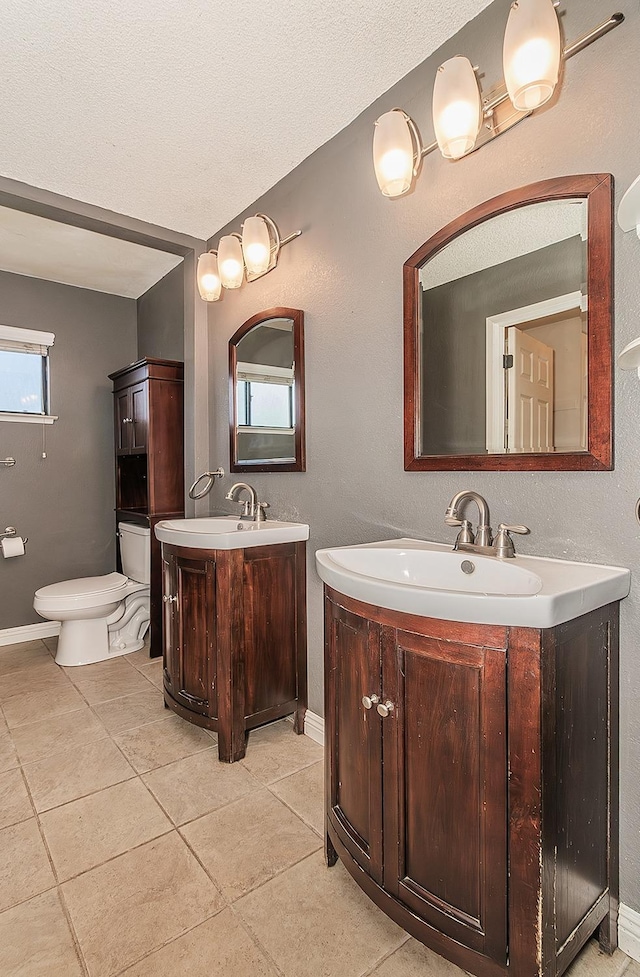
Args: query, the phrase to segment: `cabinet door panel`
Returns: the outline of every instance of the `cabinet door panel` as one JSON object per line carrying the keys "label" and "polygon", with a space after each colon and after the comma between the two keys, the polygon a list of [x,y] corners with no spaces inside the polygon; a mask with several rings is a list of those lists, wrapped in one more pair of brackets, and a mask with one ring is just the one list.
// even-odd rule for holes
{"label": "cabinet door panel", "polygon": [[132,423],[127,426],[130,428],[131,452],[141,452],[146,451],[148,431],[148,392],[147,381],[130,387],[131,408],[131,415]]}
{"label": "cabinet door panel", "polygon": [[329,818],[342,841],[353,857],[375,881],[382,882],[382,759],[381,720],[374,708],[367,711],[362,704],[362,697],[380,693],[380,627],[328,602],[327,607],[327,654],[329,694],[328,698],[330,750]]}
{"label": "cabinet door panel", "polygon": [[130,393],[128,388],[114,393],[115,423],[115,432],[116,454],[126,454],[130,452],[131,436],[131,424],[129,423],[130,413]]}
{"label": "cabinet door panel", "polygon": [[[178,673],[177,652],[177,645],[175,631],[175,621],[176,615],[175,602],[163,600],[162,612],[163,660],[163,672],[164,682],[169,692],[173,695],[174,680]],[[176,594],[175,557],[166,557],[163,552],[162,559],[162,591],[163,597],[169,597]]]}
{"label": "cabinet door panel", "polygon": [[506,794],[506,653],[397,631],[396,654],[385,654],[385,691],[395,702],[394,714],[384,721],[385,777],[385,886],[412,910],[452,938],[503,963],[506,959],[507,823]]}
{"label": "cabinet door panel", "polygon": [[174,603],[176,617],[174,626],[175,644],[173,695],[175,699],[189,709],[204,715],[211,715],[211,705],[215,700],[215,647],[214,643],[215,613],[215,564],[211,561],[190,560],[177,556],[175,560],[175,570],[177,603]]}

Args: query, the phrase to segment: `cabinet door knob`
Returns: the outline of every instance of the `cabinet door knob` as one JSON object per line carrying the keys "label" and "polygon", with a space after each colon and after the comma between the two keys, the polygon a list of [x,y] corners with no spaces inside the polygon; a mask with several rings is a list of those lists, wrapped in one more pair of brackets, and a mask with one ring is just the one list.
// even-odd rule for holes
{"label": "cabinet door knob", "polygon": [[168,595],[163,595],[163,602],[166,603],[177,603],[177,597],[175,594],[174,596]]}
{"label": "cabinet door knob", "polygon": [[394,705],[389,699],[384,702],[377,705],[377,711],[379,715],[383,718],[387,718],[394,709]]}
{"label": "cabinet door knob", "polygon": [[122,419],[122,423],[123,425],[126,424],[133,423],[133,418],[126,417]]}
{"label": "cabinet door knob", "polygon": [[380,701],[379,697],[375,693],[370,696],[366,695],[362,697],[362,703],[365,709],[369,710]]}

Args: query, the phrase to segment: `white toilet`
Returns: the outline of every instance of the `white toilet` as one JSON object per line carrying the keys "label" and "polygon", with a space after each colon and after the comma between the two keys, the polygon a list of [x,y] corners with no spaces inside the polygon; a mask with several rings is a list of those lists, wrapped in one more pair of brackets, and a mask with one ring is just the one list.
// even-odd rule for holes
{"label": "white toilet", "polygon": [[55,661],[60,665],[71,666],[94,663],[136,651],[143,647],[143,640],[149,625],[150,605],[150,528],[122,522],[118,526],[123,574],[115,572],[100,576],[76,579],[45,586],[35,593],[34,608],[40,616],[48,620],[62,622]]}

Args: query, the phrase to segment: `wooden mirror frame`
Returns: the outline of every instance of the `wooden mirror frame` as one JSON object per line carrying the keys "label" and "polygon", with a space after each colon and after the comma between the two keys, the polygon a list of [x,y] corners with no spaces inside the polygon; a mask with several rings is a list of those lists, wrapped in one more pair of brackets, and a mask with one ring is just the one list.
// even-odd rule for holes
{"label": "wooden mirror frame", "polygon": [[[305,445],[305,388],[304,365],[304,313],[300,310],[283,307],[277,307],[257,314],[246,321],[229,340],[230,456],[230,471],[236,473],[267,472],[306,472]],[[261,323],[273,318],[284,318],[293,320],[294,363],[294,406],[296,423],[294,439],[295,449],[295,461],[279,463],[275,461],[250,463],[237,461],[237,412],[236,387],[237,346],[247,333]]]}
{"label": "wooden mirror frame", "polygon": [[[484,202],[442,228],[413,254],[404,265],[404,437],[405,471],[510,471],[613,470],[613,396],[612,383],[613,263],[612,240],[613,210],[613,177],[609,174],[586,174],[550,179],[507,192]],[[588,202],[587,292],[588,302],[588,451],[571,453],[444,455],[418,455],[417,450],[418,421],[417,413],[420,403],[420,383],[418,358],[419,302],[419,273],[425,262],[466,231],[496,216],[528,205],[567,198],[585,198]]]}

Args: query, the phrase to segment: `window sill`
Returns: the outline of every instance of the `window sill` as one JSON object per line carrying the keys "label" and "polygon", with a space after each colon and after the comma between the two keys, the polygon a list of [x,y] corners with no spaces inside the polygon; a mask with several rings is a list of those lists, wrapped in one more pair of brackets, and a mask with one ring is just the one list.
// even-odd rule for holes
{"label": "window sill", "polygon": [[24,423],[37,423],[51,425],[58,419],[58,415],[49,415],[29,414],[5,412],[0,412],[0,421],[6,421]]}

